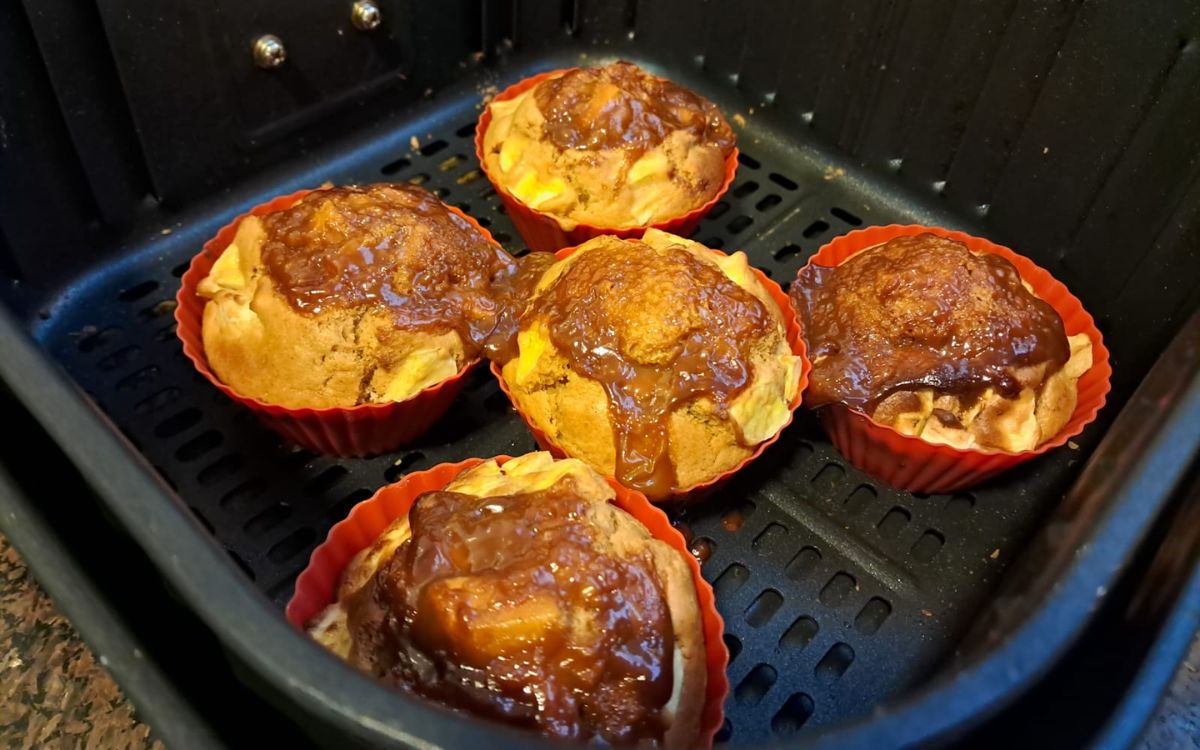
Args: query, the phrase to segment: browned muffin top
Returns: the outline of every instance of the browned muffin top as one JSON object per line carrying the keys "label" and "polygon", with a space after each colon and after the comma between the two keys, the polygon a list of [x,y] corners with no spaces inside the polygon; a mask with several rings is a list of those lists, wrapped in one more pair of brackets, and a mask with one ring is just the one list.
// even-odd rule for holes
{"label": "browned muffin top", "polygon": [[650,75],[629,62],[618,62],[607,66],[577,69],[539,84],[534,92],[536,102],[545,119],[544,131],[548,139],[562,149],[596,150],[619,148],[635,150],[646,150],[661,144],[671,132],[681,130],[693,132],[702,145],[715,147],[726,153],[734,146],[734,136],[729,125],[713,103],[669,81]]}
{"label": "browned muffin top", "polygon": [[477,353],[494,327],[497,314],[493,287],[504,282],[516,269],[513,259],[425,189],[410,185],[377,184],[341,187],[313,192],[290,208],[261,217],[266,234],[262,249],[263,262],[276,290],[299,312],[317,315],[330,308],[364,308],[388,311],[398,329],[456,330],[472,356]]}
{"label": "browned muffin top", "polygon": [[749,350],[777,325],[762,301],[729,278],[717,266],[678,246],[658,252],[640,240],[611,240],[569,259],[560,275],[533,299],[524,319],[544,321],[551,340],[577,373],[600,383],[607,393],[616,441],[616,478],[654,497],[665,495],[676,485],[669,454],[668,418],[675,407],[696,398],[709,397],[722,414],[751,379]]}
{"label": "browned muffin top", "polygon": [[421,495],[409,513],[411,534],[348,603],[348,629],[364,669],[398,687],[456,706],[565,739],[586,740],[597,737],[612,745],[658,746],[665,732],[662,710],[672,696],[675,638],[668,603],[648,550],[631,554],[610,553],[609,534],[595,519],[594,503],[582,499],[568,476],[546,490],[482,498],[445,490]]}
{"label": "browned muffin top", "polygon": [[1016,268],[1004,258],[990,253],[973,254],[963,243],[928,234],[900,237],[857,254],[836,267],[809,266],[803,269],[789,291],[801,316],[813,366],[805,402],[817,406],[836,402],[855,408],[870,408],[896,390],[928,386],[941,393],[965,393],[991,387],[1008,396],[1021,390],[1016,373],[1020,368],[1047,363],[1047,375],[1066,364],[1070,351],[1061,318],[1051,306],[1026,289]]}

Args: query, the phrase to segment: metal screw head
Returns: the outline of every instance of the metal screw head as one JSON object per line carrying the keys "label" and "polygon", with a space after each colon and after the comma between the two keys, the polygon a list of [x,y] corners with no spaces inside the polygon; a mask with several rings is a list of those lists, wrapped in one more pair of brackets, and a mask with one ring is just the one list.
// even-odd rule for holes
{"label": "metal screw head", "polygon": [[382,21],[382,14],[380,8],[371,0],[356,0],[352,7],[352,23],[358,29],[364,31],[369,31],[378,27]]}
{"label": "metal screw head", "polygon": [[286,51],[282,42],[279,38],[271,34],[265,34],[256,39],[253,45],[253,55],[255,63],[258,67],[265,69],[276,69],[286,61]]}

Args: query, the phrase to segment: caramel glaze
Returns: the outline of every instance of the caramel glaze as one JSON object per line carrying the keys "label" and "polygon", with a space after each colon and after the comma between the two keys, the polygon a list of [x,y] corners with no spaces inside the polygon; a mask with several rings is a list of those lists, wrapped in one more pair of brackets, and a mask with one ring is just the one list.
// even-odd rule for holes
{"label": "caramel glaze", "polygon": [[606,534],[587,519],[588,502],[579,498],[569,477],[549,489],[525,494],[483,498],[451,492],[429,492],[418,498],[409,515],[412,534],[346,606],[356,666],[391,684],[457,707],[570,740],[601,738],[612,745],[658,745],[665,733],[660,711],[672,694],[674,639],[669,610],[648,553],[623,559],[604,553]]}
{"label": "caramel glaze", "polygon": [[694,132],[701,144],[715,147],[726,153],[733,147],[735,138],[730,127],[713,103],[667,80],[652,76],[629,62],[619,62],[603,67],[574,69],[559,77],[541,82],[534,91],[535,100],[545,119],[544,132],[549,140],[561,149],[584,150],[624,149],[642,151],[657,147],[672,131],[681,130]]}
{"label": "caramel glaze", "polygon": [[616,479],[657,499],[676,489],[675,473],[669,455],[668,421],[675,407],[707,396],[722,415],[750,380],[749,353],[752,344],[776,324],[763,302],[728,278],[719,268],[678,247],[660,253],[639,240],[616,241],[574,256],[559,276],[531,301],[522,322],[545,321],[551,341],[576,373],[598,382],[606,392],[616,445]]}
{"label": "caramel glaze", "polygon": [[1063,367],[1070,354],[1062,320],[1050,305],[1025,289],[1015,266],[996,254],[972,254],[964,244],[930,234],[897,238],[857,254],[836,267],[804,267],[789,291],[803,320],[809,355],[814,360],[806,400],[813,407],[834,403],[869,411],[883,398],[896,390],[926,387],[971,398],[990,386],[1006,396],[1015,396],[1022,388],[1014,372],[1019,368],[1046,363],[1046,375]]}
{"label": "caramel glaze", "polygon": [[312,193],[288,209],[262,216],[266,236],[262,249],[263,262],[276,290],[300,313],[318,315],[329,308],[385,310],[399,329],[439,331],[454,330],[460,335],[469,358],[483,350],[504,315],[501,306],[515,303],[514,295],[528,289],[517,281],[517,262],[426,190],[412,185],[378,184],[340,187]]}

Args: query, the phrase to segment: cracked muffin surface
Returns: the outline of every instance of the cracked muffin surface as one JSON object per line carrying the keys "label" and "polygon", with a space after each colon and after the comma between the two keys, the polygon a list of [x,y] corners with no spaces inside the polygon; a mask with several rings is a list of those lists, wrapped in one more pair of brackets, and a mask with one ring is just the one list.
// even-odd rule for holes
{"label": "cracked muffin surface", "polygon": [[489,174],[527,207],[552,215],[568,231],[581,223],[612,228],[647,226],[689,213],[711,199],[723,184],[725,161],[736,145],[732,129],[713,103],[665,79],[651,75],[627,61],[605,66],[573,69],[543,81],[513,98],[489,104],[493,119],[484,136],[484,161]]}
{"label": "cracked muffin surface", "polygon": [[787,341],[785,315],[752,271],[743,253],[725,254],[653,228],[639,241],[603,236],[591,240],[544,272],[520,321],[514,357],[503,365],[502,375],[522,414],[565,452],[657,500],[714,478],[751,456],[758,445],[774,436],[789,420],[802,365]]}
{"label": "cracked muffin surface", "polygon": [[1069,420],[1077,402],[1077,381],[1092,364],[1092,343],[1086,334],[1067,335],[1060,315],[1034,292],[1012,263],[997,254],[971,251],[961,242],[927,233],[900,237],[856,253],[835,267],[808,265],[800,271],[789,292],[803,320],[813,368],[807,400],[813,408],[835,403],[858,410],[906,435],[962,449],[1030,450],[1055,436]]}
{"label": "cracked muffin surface", "polygon": [[231,243],[196,290],[209,300],[204,309],[202,335],[208,363],[221,380],[244,395],[289,408],[324,408],[404,400],[455,374],[481,352],[497,321],[497,295],[516,270],[513,258],[427,191],[411,185],[380,184],[315,190],[288,209],[243,219]]}

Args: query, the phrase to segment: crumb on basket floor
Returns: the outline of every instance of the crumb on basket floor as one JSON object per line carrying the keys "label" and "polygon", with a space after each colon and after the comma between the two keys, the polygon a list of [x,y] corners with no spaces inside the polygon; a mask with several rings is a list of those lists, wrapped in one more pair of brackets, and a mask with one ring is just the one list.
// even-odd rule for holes
{"label": "crumb on basket floor", "polygon": [[0,748],[98,748],[124,750],[163,749],[162,743],[151,736],[149,727],[136,720],[133,708],[104,669],[30,573],[17,552],[0,535],[0,717]]}

